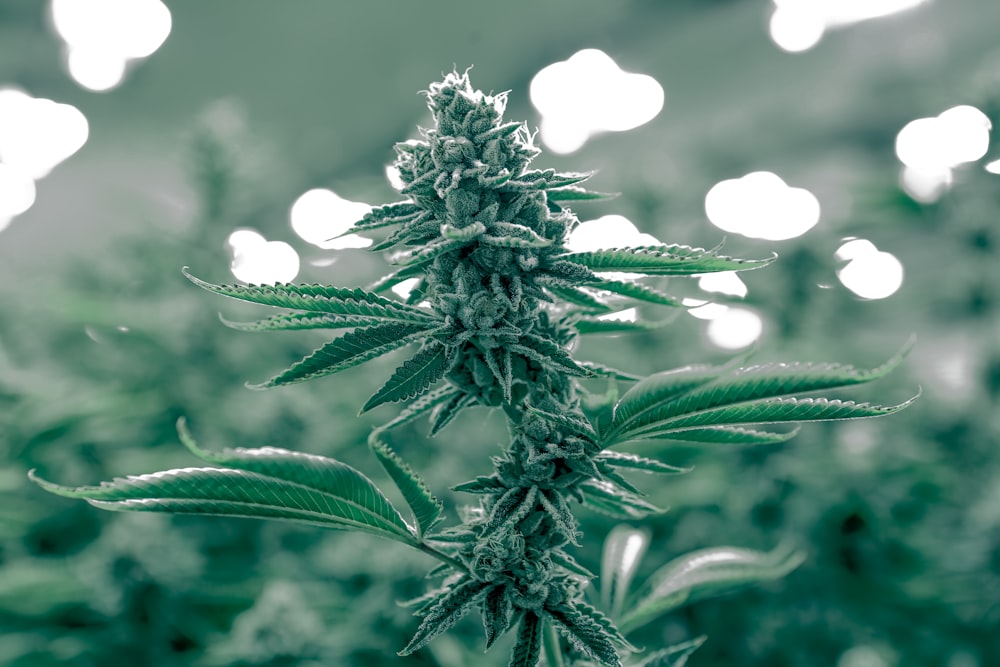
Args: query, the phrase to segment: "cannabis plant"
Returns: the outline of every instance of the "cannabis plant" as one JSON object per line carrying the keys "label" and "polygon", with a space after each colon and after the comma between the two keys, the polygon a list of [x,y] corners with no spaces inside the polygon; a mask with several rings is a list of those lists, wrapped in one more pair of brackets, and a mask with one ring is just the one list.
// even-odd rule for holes
{"label": "cannabis plant", "polygon": [[[395,270],[365,289],[313,284],[243,285],[210,283],[184,271],[194,284],[217,294],[284,310],[253,323],[225,323],[243,331],[326,329],[347,331],[257,387],[268,388],[322,378],[407,346],[416,350],[363,405],[363,412],[394,401],[406,403],[399,415],[372,431],[367,443],[409,507],[407,518],[371,479],[342,461],[277,448],[206,450],[197,445],[182,420],[178,425],[181,441],[211,467],[191,467],[117,479],[97,486],[70,488],[35,478],[46,490],[107,509],[266,518],[373,534],[406,545],[440,561],[431,574],[440,584],[411,603],[421,620],[402,656],[417,651],[476,609],[482,618],[487,649],[508,632],[515,632],[509,666],[531,667],[544,655],[548,665],[682,665],[703,639],[645,653],[630,643],[627,634],[691,600],[752,582],[782,576],[802,561],[802,554],[785,548],[766,553],[728,547],[705,549],[666,563],[634,591],[631,583],[649,538],[646,531],[624,524],[612,530],[605,543],[599,579],[571,555],[582,538],[575,512],[580,505],[632,523],[660,512],[630,480],[634,471],[667,477],[689,471],[672,463],[621,450],[654,441],[759,445],[787,440],[795,431],[759,425],[881,416],[907,405],[886,406],[799,395],[869,382],[890,372],[902,355],[871,371],[833,364],[691,365],[642,377],[575,358],[573,351],[579,336],[648,329],[650,324],[602,318],[639,302],[677,309],[680,301],[641,280],[648,276],[684,276],[761,268],[775,259],[737,260],[714,250],[661,244],[574,253],[565,245],[578,220],[567,204],[605,197],[580,186],[591,174],[530,169],[538,150],[525,124],[502,121],[506,97],[474,91],[466,74],[451,73],[427,91],[434,126],[395,148],[404,201],[376,207],[352,227],[351,234],[393,230],[372,249],[387,252]],[[443,506],[417,473],[389,445],[388,431],[427,417],[431,437],[447,426],[462,410],[500,410],[509,426],[510,442],[481,475],[451,487],[475,499],[444,528]],[[588,392],[582,379],[606,380],[607,392]],[[407,298],[394,298],[391,287],[416,280]],[[632,385],[619,396],[619,383]]]}

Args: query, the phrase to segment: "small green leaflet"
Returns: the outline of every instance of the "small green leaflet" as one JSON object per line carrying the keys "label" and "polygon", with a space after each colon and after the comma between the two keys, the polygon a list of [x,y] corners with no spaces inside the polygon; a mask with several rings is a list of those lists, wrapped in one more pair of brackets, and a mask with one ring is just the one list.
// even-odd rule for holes
{"label": "small green leaflet", "polygon": [[249,385],[253,388],[270,388],[318,378],[339,372],[380,356],[399,348],[427,334],[429,327],[425,324],[412,324],[388,323],[354,330],[326,344],[278,375],[259,385]]}
{"label": "small green leaflet", "polygon": [[361,220],[355,223],[340,236],[376,229],[383,227],[413,221],[425,212],[415,203],[408,201],[401,202],[374,207],[371,211],[363,216]]}
{"label": "small green leaflet", "polygon": [[304,312],[274,315],[254,322],[237,322],[228,320],[220,315],[220,319],[224,325],[236,330],[248,332],[253,332],[287,330],[334,329],[365,327],[379,324],[383,322],[383,318],[370,317],[334,315],[325,313]]}
{"label": "small green leaflet", "polygon": [[648,530],[635,529],[627,525],[618,525],[613,528],[605,540],[601,563],[600,591],[602,605],[614,617],[618,617],[621,613],[632,580],[650,543],[650,534]]}
{"label": "small green leaflet", "polygon": [[367,401],[361,412],[365,412],[384,403],[405,400],[421,395],[442,378],[454,359],[455,347],[448,347],[436,341],[431,341],[395,371],[386,383]]}
{"label": "small green leaflet", "polygon": [[685,667],[691,654],[705,643],[707,636],[702,636],[695,639],[663,649],[654,652],[646,656],[638,663],[630,663],[628,667]]}
{"label": "small green leaflet", "polygon": [[235,448],[213,453],[199,449],[180,421],[178,427],[183,444],[202,459],[222,465],[227,468],[185,468],[117,479],[97,486],[65,487],[32,476],[33,480],[50,492],[67,497],[84,499],[96,506],[105,509],[278,519],[336,529],[366,532],[414,546],[419,543],[393,505],[370,480],[354,468],[333,459],[269,447],[258,449]]}
{"label": "small green leaflet", "polygon": [[682,307],[682,302],[672,297],[659,291],[636,282],[605,279],[601,279],[586,285],[590,288],[604,290],[637,300],[660,305],[676,307]]}
{"label": "small green leaflet", "polygon": [[545,608],[546,614],[560,633],[569,640],[573,647],[588,657],[608,667],[622,667],[615,644],[629,646],[627,642],[614,626],[595,609],[584,603],[578,602]]}
{"label": "small green leaflet", "polygon": [[590,480],[581,484],[579,488],[584,498],[584,504],[602,513],[615,518],[625,520],[636,519],[666,512],[666,508],[658,508],[635,494],[620,488],[616,485],[606,481]]}
{"label": "small green leaflet", "polygon": [[579,317],[571,324],[581,335],[598,334],[614,334],[657,330],[665,325],[666,321],[649,322],[612,319],[604,319],[592,317]]}
{"label": "small green leaflet", "polygon": [[737,259],[717,254],[716,249],[709,250],[679,245],[656,245],[639,247],[619,248],[567,254],[562,259],[574,262],[597,272],[619,272],[638,273],[648,275],[688,275],[712,272],[755,269],[768,265],[776,259],[776,255],[763,260],[749,260]]}
{"label": "small green leaflet", "polygon": [[395,418],[377,428],[380,432],[389,430],[411,422],[426,414],[430,413],[442,405],[450,401],[454,398],[464,396],[459,389],[451,385],[446,384],[425,394],[408,404]]}
{"label": "small green leaflet", "polygon": [[[774,444],[787,441],[797,435],[799,427],[783,432],[752,429],[736,426],[711,426],[700,428],[692,428],[669,432],[659,432],[647,438],[651,439],[698,443],[753,445],[763,445]],[[647,436],[637,436],[636,439],[646,439]]]}
{"label": "small green leaflet", "polygon": [[369,439],[369,444],[374,454],[400,491],[411,510],[417,525],[416,535],[422,538],[439,520],[443,508],[440,502],[431,492],[425,483],[402,458],[374,433]]}
{"label": "small green leaflet", "polygon": [[425,310],[400,303],[360,289],[340,288],[326,285],[282,284],[267,286],[216,285],[199,279],[188,272],[185,267],[183,274],[195,284],[208,291],[232,298],[253,303],[297,310],[338,315],[369,317],[407,322],[423,322],[428,323],[439,321],[435,315]]}
{"label": "small green leaflet", "polygon": [[513,605],[504,585],[497,585],[490,590],[483,600],[481,606],[481,613],[486,639],[485,649],[489,649],[497,639],[505,634],[509,628],[513,609]]}
{"label": "small green leaflet", "polygon": [[424,617],[415,635],[404,649],[397,653],[401,656],[409,655],[452,627],[486,596],[491,587],[489,583],[472,580],[465,580],[457,584],[424,612]]}
{"label": "small green leaflet", "polygon": [[688,553],[668,563],[655,572],[643,586],[631,608],[621,617],[620,626],[623,631],[629,632],[684,604],[759,582],[781,578],[799,566],[806,558],[802,552],[779,547],[770,553],[731,547],[717,547]]}
{"label": "small green leaflet", "polygon": [[614,467],[638,470],[649,473],[672,474],[682,474],[690,472],[694,468],[684,468],[670,465],[660,461],[634,454],[607,450],[597,456],[596,460]]}
{"label": "small green leaflet", "polygon": [[537,667],[542,652],[542,621],[533,611],[526,611],[518,628],[517,639],[512,652],[508,667]]}
{"label": "small green leaflet", "polygon": [[606,193],[587,190],[580,187],[568,186],[554,189],[547,189],[546,192],[548,201],[555,203],[559,202],[603,200],[611,199],[617,197],[617,193]]}

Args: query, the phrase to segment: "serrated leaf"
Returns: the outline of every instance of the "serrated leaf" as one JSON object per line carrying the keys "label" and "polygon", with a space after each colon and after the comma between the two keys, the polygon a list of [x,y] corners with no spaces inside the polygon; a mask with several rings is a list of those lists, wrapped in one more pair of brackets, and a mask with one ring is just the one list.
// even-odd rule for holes
{"label": "serrated leaf", "polygon": [[619,617],[632,580],[649,545],[650,539],[649,531],[637,529],[627,525],[618,525],[611,530],[604,543],[601,564],[601,600],[604,607],[614,617]]}
{"label": "serrated leaf", "polygon": [[767,431],[734,426],[711,426],[700,428],[693,428],[676,431],[637,435],[634,440],[642,440],[649,439],[718,444],[763,445],[782,443],[797,435],[799,429],[797,428],[784,432]]}
{"label": "serrated leaf", "polygon": [[367,532],[414,546],[418,543],[398,512],[374,483],[354,468],[333,459],[269,447],[258,449],[227,449],[217,453],[200,450],[181,423],[179,428],[184,444],[201,458],[228,467],[224,468],[185,468],[117,479],[97,486],[65,487],[33,477],[44,488],[61,496],[84,499],[96,506],[110,510],[164,512],[284,520],[336,529]]}
{"label": "serrated leaf", "polygon": [[537,667],[542,652],[542,620],[531,610],[525,612],[518,629],[517,638],[507,667]]}
{"label": "serrated leaf", "polygon": [[548,189],[561,188],[579,183],[592,178],[595,172],[557,172],[545,179]]}
{"label": "serrated leaf", "polygon": [[512,603],[504,585],[497,585],[489,590],[482,602],[481,613],[486,639],[485,650],[491,648],[495,641],[509,630],[513,607]]}
{"label": "serrated leaf", "polygon": [[663,649],[656,651],[649,655],[644,657],[640,662],[629,665],[629,667],[684,667],[692,653],[703,645],[708,637],[702,636],[695,639]]}
{"label": "serrated leaf", "polygon": [[224,325],[233,329],[246,332],[254,332],[286,330],[334,329],[363,327],[376,325],[383,322],[383,318],[357,316],[335,315],[324,313],[305,312],[274,315],[263,319],[251,322],[237,322],[228,320],[220,315],[220,319]]}
{"label": "serrated leaf", "polygon": [[300,382],[330,375],[355,366],[404,346],[427,334],[429,327],[425,324],[411,324],[389,323],[354,330],[324,345],[280,374],[259,385],[250,385],[254,388],[270,388]]}
{"label": "serrated leaf", "polygon": [[592,375],[610,377],[618,380],[629,381],[633,382],[643,380],[642,376],[638,376],[615,368],[594,362],[588,361],[581,361],[577,364],[590,371]]}
{"label": "serrated leaf", "polygon": [[704,381],[713,371],[691,368],[672,373],[660,374],[635,386],[620,400],[612,425],[612,434],[621,431],[639,431],[644,425],[665,421],[677,416],[691,414],[726,405],[734,405],[767,398],[785,396],[820,390],[863,384],[883,377],[900,364],[906,349],[883,365],[869,370],[860,370],[851,366],[838,364],[784,363],[761,364],[740,369],[729,375]]}
{"label": "serrated leaf", "polygon": [[537,282],[553,295],[562,300],[586,309],[595,313],[604,313],[613,311],[613,307],[598,297],[591,293],[574,286],[563,284],[557,279],[539,276]]}
{"label": "serrated leaf", "polygon": [[691,427],[701,427],[711,425],[727,425],[838,420],[855,419],[888,415],[908,407],[916,397],[899,404],[890,406],[820,398],[778,398],[710,409],[675,417],[651,424],[633,432],[627,431],[620,436],[626,441],[641,438],[658,438],[665,434],[678,432]]}
{"label": "serrated leaf", "polygon": [[406,400],[422,394],[443,377],[453,361],[455,348],[448,347],[436,341],[432,341],[397,368],[389,379],[364,405],[361,412],[366,412],[383,403]]}
{"label": "serrated leaf", "polygon": [[636,519],[666,512],[667,508],[659,508],[646,501],[635,494],[620,488],[610,482],[598,480],[588,480],[579,486],[584,499],[584,504],[602,513],[615,518],[625,520]]}
{"label": "serrated leaf", "polygon": [[453,491],[473,494],[488,495],[505,494],[509,489],[500,480],[493,476],[479,476],[473,480],[450,487]]}
{"label": "serrated leaf", "polygon": [[432,411],[454,398],[464,396],[458,388],[451,385],[444,385],[421,396],[406,406],[397,417],[379,427],[378,431],[386,431],[411,422]]}
{"label": "serrated leaf", "polygon": [[616,193],[607,193],[592,191],[579,187],[568,186],[546,190],[547,197],[548,201],[555,202],[578,201],[589,201],[613,199],[619,195]]}
{"label": "serrated leaf", "polygon": [[439,500],[434,496],[421,477],[394,451],[383,441],[374,434],[369,439],[369,445],[382,466],[396,485],[413,514],[417,527],[416,533],[419,538],[427,533],[439,520],[443,507]]}
{"label": "serrated leaf", "polygon": [[488,234],[484,234],[476,239],[482,244],[498,247],[507,248],[544,248],[552,245],[553,241],[540,237],[537,239],[531,239],[514,236],[499,236]]}
{"label": "serrated leaf", "polygon": [[637,247],[620,248],[574,253],[562,256],[562,259],[574,262],[597,272],[624,272],[651,275],[688,275],[713,272],[756,269],[767,265],[774,261],[776,255],[764,260],[742,260],[720,255],[716,251],[679,245],[657,245]]}
{"label": "serrated leaf", "polygon": [[547,365],[561,369],[569,374],[584,377],[592,375],[589,370],[578,365],[564,348],[554,341],[550,339],[532,334],[523,334],[518,344],[511,346],[511,351],[517,351],[534,360]]}
{"label": "serrated leaf", "polygon": [[439,405],[431,416],[430,425],[429,436],[432,437],[438,433],[454,419],[462,409],[473,404],[476,400],[474,396],[464,393],[459,390],[457,394],[453,395],[449,400]]}
{"label": "serrated leaf", "polygon": [[425,310],[403,304],[360,289],[341,288],[326,285],[279,283],[273,286],[216,285],[202,280],[192,275],[185,268],[184,275],[195,284],[208,291],[242,301],[290,309],[339,315],[370,317],[408,322],[432,322],[438,320],[437,316]]}
{"label": "serrated leaf", "polygon": [[762,581],[772,580],[785,576],[805,560],[804,553],[778,547],[770,553],[731,547],[719,547],[695,551],[673,560],[656,571],[643,586],[635,602],[621,619],[620,627],[625,631],[631,631],[684,604]]}
{"label": "serrated leaf", "polygon": [[723,369],[719,367],[704,365],[693,365],[657,373],[641,380],[622,395],[614,409],[611,427],[613,433],[621,429],[631,422],[639,420],[642,416],[675,397],[717,378]]}
{"label": "serrated leaf", "polygon": [[671,296],[652,288],[636,282],[604,279],[595,282],[589,283],[588,287],[604,290],[633,299],[655,304],[676,307],[683,306],[680,301]]}
{"label": "serrated leaf", "polygon": [[649,322],[640,320],[636,321],[605,319],[590,317],[580,317],[571,323],[580,335],[603,334],[612,334],[651,331],[662,327],[668,322],[664,321]]}
{"label": "serrated leaf", "polygon": [[556,491],[540,491],[537,495],[537,499],[544,510],[553,521],[555,525],[564,536],[575,546],[579,546],[576,520],[564,496]]}
{"label": "serrated leaf", "polygon": [[426,611],[423,619],[415,635],[404,649],[397,653],[401,656],[406,656],[421,648],[438,636],[451,628],[474,607],[489,590],[491,584],[473,580],[467,580],[455,586]]}
{"label": "serrated leaf", "polygon": [[564,569],[570,573],[588,579],[593,579],[598,576],[583,566],[571,556],[561,549],[555,549],[550,554],[553,563]]}
{"label": "serrated leaf", "polygon": [[459,240],[442,239],[422,245],[412,250],[399,252],[392,255],[388,260],[393,264],[409,266],[423,266],[429,263],[439,256],[463,247],[465,243]]}
{"label": "serrated leaf", "polygon": [[669,474],[682,474],[690,472],[693,468],[679,467],[667,464],[661,461],[629,453],[606,450],[596,457],[597,461],[606,463],[614,467],[632,469],[650,473]]}
{"label": "serrated leaf", "polygon": [[354,223],[343,235],[373,230],[383,227],[412,221],[421,215],[423,211],[418,205],[410,201],[405,201],[373,207],[371,211],[364,215],[360,221]]}
{"label": "serrated leaf", "polygon": [[594,609],[582,602],[578,602],[552,607],[546,607],[546,613],[559,632],[568,639],[574,648],[590,658],[608,667],[622,667],[615,644],[628,646],[628,643],[611,623]]}

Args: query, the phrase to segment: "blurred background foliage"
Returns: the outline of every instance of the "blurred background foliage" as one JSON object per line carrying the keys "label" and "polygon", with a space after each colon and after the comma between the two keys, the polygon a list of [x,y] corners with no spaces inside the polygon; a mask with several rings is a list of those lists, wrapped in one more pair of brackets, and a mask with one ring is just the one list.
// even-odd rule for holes
{"label": "blurred background foliage", "polygon": [[[397,601],[422,593],[429,560],[372,538],[242,521],[109,514],[46,494],[25,481],[29,468],[68,485],[195,463],[177,442],[173,422],[184,414],[205,447],[276,445],[339,457],[384,482],[363,446],[368,427],[393,415],[389,407],[357,419],[361,399],[381,384],[394,358],[328,380],[262,393],[243,390],[315,346],[323,334],[252,336],[223,328],[215,314],[250,320],[255,312],[196,291],[179,273],[185,264],[209,280],[230,280],[227,237],[241,227],[292,245],[302,260],[297,280],[360,286],[381,274],[382,261],[359,250],[321,250],[294,235],[288,209],[304,191],[320,187],[369,205],[397,198],[383,172],[392,146],[429,119],[416,92],[454,66],[474,65],[473,84],[490,91],[511,90],[508,117],[541,124],[527,92],[536,72],[585,48],[602,49],[625,70],[651,75],[665,91],[663,111],[641,128],[596,136],[571,155],[544,154],[540,164],[566,170],[598,169],[594,188],[623,193],[614,202],[577,207],[582,220],[617,213],[664,241],[713,246],[724,236],[734,256],[781,255],[772,267],[746,275],[748,305],[763,319],[757,360],[809,359],[877,365],[914,333],[919,342],[904,367],[869,391],[886,401],[924,392],[916,406],[890,419],[810,427],[787,444],[745,449],[672,448],[655,453],[698,470],[651,491],[651,501],[674,508],[655,522],[646,571],[687,550],[723,544],[765,549],[785,540],[805,546],[810,559],[786,579],[717,600],[702,601],[646,627],[635,643],[651,645],[710,635],[690,665],[883,667],[910,666],[985,667],[1000,664],[1000,260],[1000,177],[982,167],[1000,154],[994,145],[983,160],[957,168],[935,196],[910,196],[900,186],[895,137],[908,122],[965,103],[1000,123],[1000,5],[990,0],[937,0],[898,14],[829,30],[815,46],[793,53],[768,31],[774,5],[764,0],[461,3],[449,2],[169,2],[170,34],[157,52],[131,61],[124,82],[103,93],[76,84],[62,63],[67,47],[52,26],[49,3],[0,0],[0,84],[77,107],[90,124],[86,145],[38,182],[34,205],[0,232],[0,308],[0,664],[18,667],[56,665],[391,665],[415,624]],[[705,219],[704,196],[715,183],[765,169],[815,194],[823,210],[818,225],[796,238],[776,242],[723,233]],[[453,518],[461,501],[446,487],[487,470],[487,459],[505,439],[499,418],[466,414],[431,442],[419,426],[394,433],[393,444],[446,500]],[[652,333],[584,341],[580,355],[638,373],[730,357],[705,335],[706,322],[686,316]],[[860,299],[838,280],[836,251],[847,237],[864,238],[898,258],[905,270],[902,286],[886,299]],[[405,662],[443,667],[506,664],[504,645],[483,657],[475,618]],[[611,519],[582,513],[587,540],[579,560],[594,570]]]}

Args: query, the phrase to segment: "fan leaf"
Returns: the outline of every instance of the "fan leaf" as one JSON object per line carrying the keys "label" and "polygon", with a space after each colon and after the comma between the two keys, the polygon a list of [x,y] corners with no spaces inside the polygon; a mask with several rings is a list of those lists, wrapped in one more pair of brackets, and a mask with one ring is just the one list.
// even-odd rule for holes
{"label": "fan leaf", "polygon": [[446,594],[424,612],[424,617],[415,635],[404,649],[397,653],[401,656],[409,655],[451,628],[473,608],[490,590],[491,584],[473,580],[467,580],[456,585]]}
{"label": "fan leaf", "polygon": [[318,378],[333,374],[360,364],[390,352],[426,335],[429,330],[428,324],[411,324],[390,323],[381,325],[354,330],[326,344],[278,375],[259,385],[251,385],[252,388],[270,388]]}
{"label": "fan leaf", "polygon": [[603,452],[596,457],[599,462],[603,462],[614,467],[632,469],[650,473],[669,474],[684,474],[690,472],[694,468],[673,466],[657,460],[629,453],[612,451]]}
{"label": "fan leaf", "polygon": [[526,611],[519,626],[517,638],[507,667],[537,667],[542,651],[542,620],[533,611]]}
{"label": "fan leaf", "polygon": [[408,322],[432,322],[437,320],[436,316],[425,310],[397,302],[364,290],[313,284],[277,284],[273,286],[216,285],[202,280],[192,275],[186,269],[182,272],[192,282],[205,290],[242,301],[296,310],[339,315],[370,317]]}
{"label": "fan leaf", "polygon": [[67,497],[84,499],[96,506],[109,510],[163,512],[254,518],[270,518],[336,529],[366,532],[415,546],[418,542],[400,514],[374,483],[354,468],[333,459],[268,447],[257,449],[236,448],[211,453],[199,449],[181,423],[179,429],[185,445],[203,459],[227,467],[221,468],[184,468],[116,479],[97,486],[71,487],[60,486],[33,476],[34,480],[48,491]]}
{"label": "fan leaf", "polygon": [[679,245],[656,245],[637,247],[608,249],[595,251],[574,253],[563,256],[562,259],[574,262],[597,272],[624,272],[651,275],[688,275],[712,272],[755,269],[768,265],[776,259],[776,255],[763,260],[749,260],[737,259],[717,254],[716,250],[709,250]]}
{"label": "fan leaf", "polygon": [[361,412],[366,412],[383,403],[406,400],[422,394],[443,377],[454,358],[455,348],[446,346],[436,341],[431,341],[395,371],[389,379],[364,405]]}
{"label": "fan leaf", "polygon": [[369,445],[377,458],[403,496],[413,515],[417,526],[416,535],[421,538],[439,521],[443,506],[430,490],[422,478],[386,443],[373,434],[369,439]]}
{"label": "fan leaf", "polygon": [[618,525],[613,528],[605,540],[601,563],[601,600],[604,607],[614,618],[620,615],[633,578],[649,545],[650,535],[648,531],[636,529],[626,525]]}

